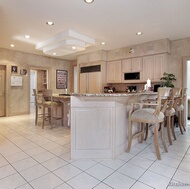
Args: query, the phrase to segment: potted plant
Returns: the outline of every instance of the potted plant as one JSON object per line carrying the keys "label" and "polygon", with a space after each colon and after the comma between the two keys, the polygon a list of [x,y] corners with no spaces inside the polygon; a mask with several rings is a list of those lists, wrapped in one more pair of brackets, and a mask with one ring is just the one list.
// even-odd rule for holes
{"label": "potted plant", "polygon": [[163,75],[164,76],[159,79],[162,81],[162,86],[165,87],[169,87],[174,88],[173,81],[177,80],[176,79],[174,74],[170,73],[168,73],[164,72]]}

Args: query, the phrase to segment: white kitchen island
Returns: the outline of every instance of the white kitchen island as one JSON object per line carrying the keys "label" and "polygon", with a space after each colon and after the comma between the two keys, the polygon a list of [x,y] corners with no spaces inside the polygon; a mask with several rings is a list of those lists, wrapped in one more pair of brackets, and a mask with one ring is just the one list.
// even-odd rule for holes
{"label": "white kitchen island", "polygon": [[138,93],[120,94],[114,93],[116,94],[75,94],[71,95],[71,159],[99,159],[97,158],[106,159],[113,159],[121,153],[126,151],[127,143],[128,112],[130,108],[130,104],[133,102],[137,102],[149,98],[155,98],[158,93]]}

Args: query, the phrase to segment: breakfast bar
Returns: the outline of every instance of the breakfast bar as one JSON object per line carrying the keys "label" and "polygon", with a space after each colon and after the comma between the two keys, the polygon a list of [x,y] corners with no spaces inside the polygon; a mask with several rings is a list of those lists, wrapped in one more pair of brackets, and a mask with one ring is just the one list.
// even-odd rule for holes
{"label": "breakfast bar", "polygon": [[71,159],[113,159],[120,154],[126,150],[127,146],[127,135],[128,117],[128,113],[130,109],[130,104],[133,102],[138,102],[146,99],[155,98],[158,93],[148,92],[143,93],[129,93],[119,94],[115,93],[109,94],[71,94]]}

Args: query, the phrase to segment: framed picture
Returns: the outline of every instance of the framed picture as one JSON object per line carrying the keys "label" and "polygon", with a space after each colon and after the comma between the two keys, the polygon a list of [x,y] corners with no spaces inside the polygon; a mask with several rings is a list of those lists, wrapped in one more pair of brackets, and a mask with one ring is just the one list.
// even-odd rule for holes
{"label": "framed picture", "polygon": [[20,71],[20,75],[27,75],[27,70],[25,69],[21,69]]}
{"label": "framed picture", "polygon": [[18,72],[18,67],[16,66],[11,66],[11,73],[12,73],[15,74],[13,73],[17,74]]}
{"label": "framed picture", "polygon": [[68,74],[67,70],[56,70],[56,89],[67,89],[67,80]]}

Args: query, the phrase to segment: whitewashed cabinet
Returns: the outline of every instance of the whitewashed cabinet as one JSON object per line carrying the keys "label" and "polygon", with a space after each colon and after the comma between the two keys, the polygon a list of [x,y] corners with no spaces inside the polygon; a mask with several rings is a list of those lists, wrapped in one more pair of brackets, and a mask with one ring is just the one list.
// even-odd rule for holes
{"label": "whitewashed cabinet", "polygon": [[150,79],[152,81],[160,81],[160,79],[163,75],[163,73],[168,71],[167,56],[167,54],[161,54],[159,55],[149,56],[143,57],[143,81],[147,81],[145,80]]}
{"label": "whitewashed cabinet", "polygon": [[119,61],[113,61],[107,62],[107,83],[117,83],[121,82],[121,60],[117,60]]}
{"label": "whitewashed cabinet", "polygon": [[142,58],[131,58],[133,59],[128,59],[122,60],[122,72],[134,72],[141,71],[142,69]]}

